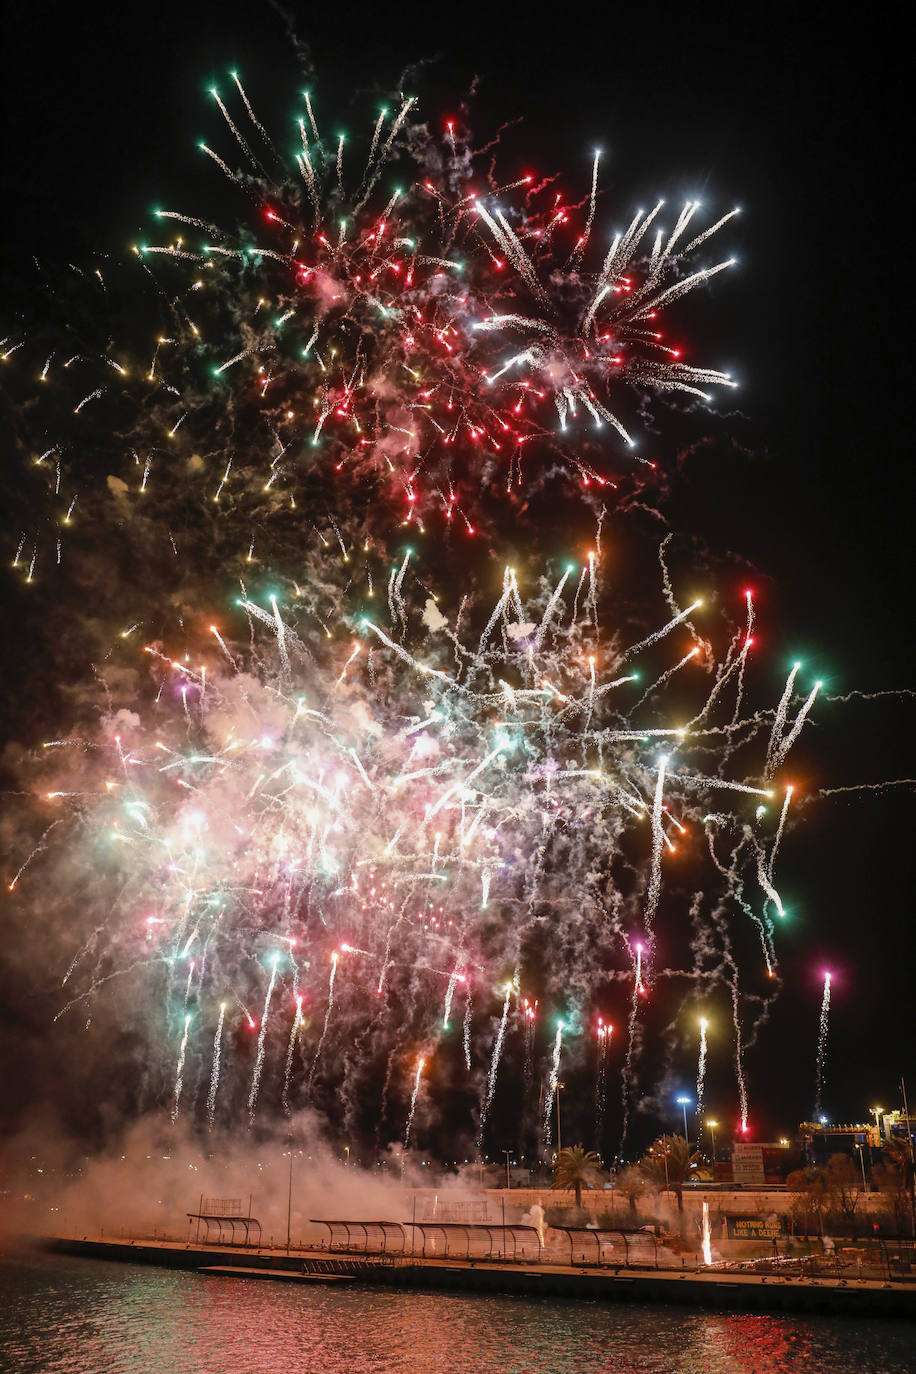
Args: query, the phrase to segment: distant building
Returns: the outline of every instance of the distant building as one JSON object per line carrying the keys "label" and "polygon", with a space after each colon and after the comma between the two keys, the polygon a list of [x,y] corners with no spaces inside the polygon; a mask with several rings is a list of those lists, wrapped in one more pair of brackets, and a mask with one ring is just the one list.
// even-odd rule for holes
{"label": "distant building", "polygon": [[908,1117],[898,1110],[883,1113],[880,1119],[881,1125],[880,1134],[884,1141],[893,1138],[905,1140],[909,1137],[916,1137],[916,1116],[912,1115]]}
{"label": "distant building", "polygon": [[881,1142],[878,1128],[875,1123],[863,1123],[841,1124],[822,1121],[818,1122],[802,1122],[799,1126],[799,1137],[801,1141],[805,1160],[808,1164],[823,1165],[833,1154],[844,1154],[853,1159],[857,1158],[857,1149],[867,1147],[879,1148]]}
{"label": "distant building", "polygon": [[784,1184],[788,1173],[798,1166],[798,1153],[791,1142],[787,1141],[752,1143],[736,1143],[732,1148],[730,1161],[716,1161],[714,1176],[717,1183],[731,1183],[738,1186],[763,1188],[769,1186]]}

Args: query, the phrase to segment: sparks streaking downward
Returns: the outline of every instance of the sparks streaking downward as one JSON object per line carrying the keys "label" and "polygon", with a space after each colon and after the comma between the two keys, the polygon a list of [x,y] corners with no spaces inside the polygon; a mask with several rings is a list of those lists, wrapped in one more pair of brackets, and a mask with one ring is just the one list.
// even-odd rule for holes
{"label": "sparks streaking downward", "polygon": [[[221,1029],[228,994],[242,1007],[264,998],[246,1107],[254,1119],[268,1043],[286,1045],[282,1098],[286,1109],[297,1092],[292,1058],[298,1042],[308,1054],[302,988],[324,1013],[303,1092],[312,1095],[321,1065],[332,1078],[361,1019],[370,1036],[387,1034],[374,1005],[383,993],[409,1025],[416,1017],[409,985],[439,997],[436,1026],[416,1024],[417,1035],[447,1039],[455,987],[464,987],[469,1016],[472,977],[486,994],[494,965],[511,966],[481,1097],[478,1135],[484,1132],[514,1001],[532,1055],[535,1006],[517,992],[526,960],[536,952],[545,911],[559,914],[580,982],[595,951],[625,949],[636,926],[629,1053],[639,1008],[654,981],[652,917],[658,908],[668,832],[703,851],[704,797],[737,797],[752,810],[766,790],[689,766],[716,745],[726,766],[733,748],[766,733],[772,713],[758,712],[723,732],[703,708],[693,730],[637,723],[625,703],[631,650],[603,651],[605,665],[598,676],[600,571],[593,561],[593,606],[578,604],[565,574],[524,601],[513,569],[504,572],[502,593],[476,640],[462,644],[422,583],[419,606],[395,605],[390,635],[363,615],[354,628],[375,649],[357,658],[348,639],[328,638],[316,622],[311,596],[271,593],[267,612],[248,593],[240,604],[251,625],[268,631],[253,653],[219,633],[223,662],[186,658],[146,645],[153,667],[150,722],[121,709],[102,723],[107,752],[75,755],[59,739],[47,757],[123,777],[93,793],[87,782],[55,793],[52,805],[70,805],[75,824],[93,827],[127,867],[135,902],[155,904],[157,916],[141,923],[147,969],[183,969],[181,1002],[193,989],[203,1006],[211,992],[220,999],[208,1107],[212,1115],[219,1081]],[[730,883],[758,878],[767,842],[763,821],[705,815],[709,841],[734,828],[733,848],[717,865]],[[648,845],[648,890],[597,901],[628,829]],[[87,948],[68,974],[67,987],[88,976],[75,1002],[93,998],[110,975],[94,973]],[[749,912],[751,930],[766,922],[772,885],[768,877]],[[602,1116],[610,1030],[602,1020],[597,1103]],[[333,555],[320,551],[323,571],[309,579],[326,599],[335,574]],[[658,737],[677,738],[677,755],[655,757]],[[595,964],[588,976],[595,997],[610,975]],[[349,617],[345,575],[333,621]],[[412,622],[421,626],[420,647],[404,632]],[[324,994],[310,970],[329,972]],[[331,1024],[340,995],[339,1032]],[[332,943],[328,962],[314,956]]]}
{"label": "sparks streaking downward", "polygon": [[822,1104],[826,1058],[827,1036],[828,1032],[832,974],[826,971],[824,975],[822,1000],[820,1010],[816,1062],[815,1119],[820,1119],[822,1111]]}

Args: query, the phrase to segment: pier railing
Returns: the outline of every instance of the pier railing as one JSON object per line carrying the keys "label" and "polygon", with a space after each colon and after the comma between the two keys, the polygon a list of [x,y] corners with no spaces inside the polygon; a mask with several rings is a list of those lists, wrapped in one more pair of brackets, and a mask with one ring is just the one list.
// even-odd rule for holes
{"label": "pier railing", "polygon": [[327,1229],[328,1251],[418,1258],[442,1258],[518,1262],[539,1262],[542,1258],[542,1246],[537,1228],[523,1224],[493,1224],[474,1222],[430,1222],[358,1221],[347,1219],[311,1219],[311,1224]]}
{"label": "pier railing", "polygon": [[826,1249],[818,1248],[800,1254],[787,1248],[781,1253],[776,1241],[771,1255],[745,1259],[720,1260],[713,1266],[717,1272],[730,1273],[743,1272],[766,1276],[796,1277],[840,1281],[854,1279],[879,1279],[886,1282],[916,1282],[916,1242],[908,1240],[887,1241],[881,1238]]}

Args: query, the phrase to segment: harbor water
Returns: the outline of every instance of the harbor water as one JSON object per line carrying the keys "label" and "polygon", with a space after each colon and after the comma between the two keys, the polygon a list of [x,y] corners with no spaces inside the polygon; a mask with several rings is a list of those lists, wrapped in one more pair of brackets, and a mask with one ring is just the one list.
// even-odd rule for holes
{"label": "harbor water", "polygon": [[327,1374],[781,1374],[785,1371],[827,1374],[866,1369],[871,1374],[910,1374],[916,1367],[916,1326],[904,1321],[809,1315],[700,1311],[680,1307],[512,1297],[487,1294],[414,1292],[349,1285],[337,1287],[262,1282],[31,1252],[0,1255],[0,1371],[21,1374]]}

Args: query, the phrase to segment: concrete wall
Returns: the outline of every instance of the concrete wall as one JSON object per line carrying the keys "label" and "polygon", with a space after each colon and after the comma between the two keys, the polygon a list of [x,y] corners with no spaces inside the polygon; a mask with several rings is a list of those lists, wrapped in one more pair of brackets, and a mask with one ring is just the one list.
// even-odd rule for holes
{"label": "concrete wall", "polygon": [[[510,1189],[464,1190],[447,1188],[440,1190],[416,1190],[416,1216],[418,1220],[472,1220],[471,1209],[476,1213],[482,1203],[486,1204],[486,1219],[494,1224],[502,1222],[504,1205],[506,1221],[517,1221],[536,1204],[544,1209],[575,1206],[574,1192],[548,1189]],[[708,1203],[712,1227],[721,1231],[723,1216],[788,1215],[797,1195],[783,1190],[722,1190],[691,1187],[683,1191],[685,1217],[700,1223],[704,1201]],[[623,1215],[629,1211],[628,1199],[617,1189],[595,1189],[582,1192],[582,1207],[592,1218],[607,1210]],[[637,1200],[637,1218],[633,1224],[638,1226],[653,1217],[676,1216],[677,1208],[674,1194],[647,1194]],[[859,1202],[859,1214],[890,1212],[890,1200],[886,1194],[870,1193]],[[410,1193],[407,1214],[414,1203]]]}

